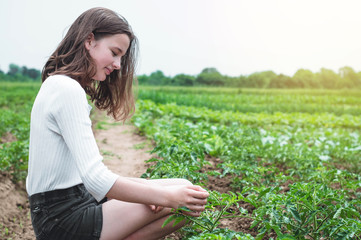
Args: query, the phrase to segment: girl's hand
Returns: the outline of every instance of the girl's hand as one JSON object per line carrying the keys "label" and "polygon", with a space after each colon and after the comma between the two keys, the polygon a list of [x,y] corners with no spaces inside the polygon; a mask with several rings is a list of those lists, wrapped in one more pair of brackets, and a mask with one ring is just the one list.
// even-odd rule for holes
{"label": "girl's hand", "polygon": [[186,215],[196,217],[200,216],[201,212],[204,211],[207,200],[209,193],[201,187],[196,185],[180,185],[176,186],[169,186],[170,194],[170,203],[173,208],[176,209],[180,207],[186,207],[192,211],[190,212],[182,212]]}
{"label": "girl's hand", "polygon": [[164,207],[160,206],[153,205],[149,205],[150,210],[154,213],[157,213],[161,211]]}

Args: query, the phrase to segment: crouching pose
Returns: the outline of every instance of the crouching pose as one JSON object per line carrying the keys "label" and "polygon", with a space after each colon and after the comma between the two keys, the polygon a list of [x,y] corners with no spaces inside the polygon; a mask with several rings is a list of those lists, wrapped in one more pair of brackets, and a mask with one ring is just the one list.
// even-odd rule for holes
{"label": "crouching pose", "polygon": [[87,95],[97,108],[104,110],[118,120],[126,120],[133,114],[135,106],[132,91],[137,45],[137,40],[126,20],[111,10],[103,8],[93,8],[81,14],[71,26],[63,40],[45,64],[42,73],[42,85],[34,103],[31,116],[29,160],[28,174],[26,185],[30,203],[32,223],[37,239],[62,239],[67,240],[82,239],[158,239],[182,227],[184,221],[173,227],[171,223],[162,228],[165,219],[169,217],[172,208],[186,207],[192,210],[184,214],[197,217],[204,209],[209,194],[203,189],[184,179],[167,179],[151,180],[122,177],[111,172],[103,163],[92,130],[89,115],[91,108],[88,104]]}

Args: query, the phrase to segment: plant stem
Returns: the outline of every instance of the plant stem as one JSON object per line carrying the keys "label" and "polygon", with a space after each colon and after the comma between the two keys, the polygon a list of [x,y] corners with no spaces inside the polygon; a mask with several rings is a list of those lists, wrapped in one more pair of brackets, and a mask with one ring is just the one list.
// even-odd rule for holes
{"label": "plant stem", "polygon": [[318,229],[322,226],[325,221],[329,218],[330,214],[320,223],[320,224],[316,230],[315,229],[316,233]]}
{"label": "plant stem", "polygon": [[207,227],[197,222],[197,221],[186,215],[182,214],[185,218],[189,220],[202,228],[208,230],[206,231],[210,231],[212,230]]}
{"label": "plant stem", "polygon": [[247,218],[255,220],[256,218],[248,216],[236,215],[234,215],[232,216],[221,217],[224,219],[233,218]]}

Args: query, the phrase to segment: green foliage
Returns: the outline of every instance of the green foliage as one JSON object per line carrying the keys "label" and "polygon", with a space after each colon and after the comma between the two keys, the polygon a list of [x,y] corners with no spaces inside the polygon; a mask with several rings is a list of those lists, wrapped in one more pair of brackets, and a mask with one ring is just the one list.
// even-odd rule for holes
{"label": "green foliage", "polygon": [[[261,239],[271,233],[276,234],[278,239],[360,239],[361,190],[361,169],[359,165],[361,139],[360,116],[347,114],[348,109],[354,107],[355,112],[360,110],[359,91],[320,91],[300,90],[288,92],[277,90],[251,90],[199,88],[141,88],[137,105],[138,111],[132,120],[141,132],[156,142],[154,151],[159,157],[148,161],[153,162],[144,177],[183,177],[206,187],[210,177],[218,179],[226,178],[231,180],[230,186],[234,193],[224,194],[212,190],[206,210],[199,218],[184,217],[180,212],[169,219],[169,224],[179,218],[186,218],[191,222],[183,233],[187,239],[236,239],[246,236],[242,233],[219,228],[220,220],[228,217],[253,219],[252,229],[259,232],[255,239]],[[210,164],[207,160],[207,155],[220,159],[214,171],[205,170]],[[237,111],[242,104],[246,106],[259,105],[243,111]],[[241,203],[252,205],[251,211],[241,208]],[[278,104],[279,113],[268,109]],[[304,113],[298,112],[299,106],[303,106]],[[214,105],[215,99],[220,105]],[[338,105],[343,106],[337,110]]]}
{"label": "green foliage", "polygon": [[246,234],[238,232],[235,232],[228,229],[216,229],[212,232],[203,232],[197,235],[195,235],[189,238],[189,240],[234,240],[254,240],[254,239],[250,234]]}
{"label": "green foliage", "polygon": [[328,113],[338,115],[348,114],[353,115],[361,115],[361,110],[359,106],[361,103],[361,91],[349,90],[345,90],[341,92],[332,90],[294,90],[290,91],[270,90],[244,89],[202,88],[182,88],[172,87],[150,88],[143,87],[139,89],[138,98],[145,99],[164,104],[169,103],[177,103],[177,105],[192,106],[206,110],[204,108],[215,110],[227,110],[236,112],[276,114],[281,113]]}
{"label": "green foliage", "polygon": [[21,69],[18,65],[14,64],[10,64],[9,66],[9,70],[8,74],[13,76],[16,75],[16,74],[21,72]]}
{"label": "green foliage", "polygon": [[361,225],[359,208],[361,205],[361,200],[348,200],[341,190],[337,190],[327,187],[327,185],[311,183],[303,183],[299,182],[292,185],[290,191],[282,196],[279,192],[279,188],[268,188],[259,193],[257,199],[257,203],[250,199],[255,195],[249,195],[245,200],[257,206],[255,213],[256,218],[252,226],[261,225],[259,238],[263,237],[266,232],[275,231],[279,237],[284,237],[286,233],[294,239],[304,239],[306,236],[312,239],[320,239],[324,236],[328,236],[328,239],[352,239],[356,236],[360,236],[361,232],[360,223]]}
{"label": "green foliage", "polygon": [[277,74],[272,71],[255,72],[247,76],[230,77],[222,74],[215,68],[205,68],[196,76],[192,76],[183,74],[179,74],[173,77],[165,77],[162,71],[158,70],[148,75],[142,75],[138,77],[140,84],[147,85],[157,85],[162,86],[166,85],[181,86],[191,86],[195,85],[204,86],[222,86],[244,88],[281,88],[292,89],[307,88],[330,89],[340,89],[345,88],[352,89],[361,87],[361,72],[356,73],[351,67],[346,66],[341,68],[340,68],[338,73],[328,69],[321,68],[319,72],[313,73],[312,71],[304,69],[299,69],[292,77],[284,74]]}
{"label": "green foliage", "polygon": [[[132,120],[142,134],[153,140],[156,146],[152,151],[158,156],[149,160],[150,167],[142,177],[155,178],[182,177],[207,188],[210,179],[220,180],[228,179],[230,183],[227,194],[212,190],[205,210],[199,218],[192,218],[181,214],[188,209],[179,209],[164,224],[175,224],[187,219],[189,223],[182,233],[185,239],[261,239],[271,233],[277,235],[277,239],[361,239],[361,168],[359,162],[361,155],[360,100],[361,92],[357,90],[269,90],[217,88],[144,87],[140,89],[136,113]],[[29,124],[31,106],[40,85],[25,83],[3,83],[0,89],[0,135],[3,139],[7,136],[12,136],[11,141],[0,142],[0,171],[11,172],[14,181],[23,180],[26,175],[28,152]],[[221,227],[220,222],[225,218],[237,219],[242,218],[253,219],[251,230],[258,232],[254,236]],[[218,159],[216,164],[209,161],[210,157]]]}
{"label": "green foliage", "polygon": [[[187,216],[184,212],[189,212],[190,210],[184,207],[175,210],[174,214],[167,218],[162,227],[173,222],[173,226],[182,221],[186,220],[192,224],[193,228],[192,230],[188,229],[189,233],[192,232],[197,235],[190,238],[191,239],[253,239],[253,237],[247,234],[247,235],[226,229],[220,229],[216,227],[220,224],[220,219],[230,219],[234,218],[243,217],[249,218],[247,210],[246,210],[239,206],[238,202],[243,198],[240,194],[236,194],[232,192],[220,194],[219,192],[215,191],[211,191],[207,202],[206,209],[199,218]],[[239,213],[234,210],[230,209],[231,206],[239,208],[241,212]]]}
{"label": "green foliage", "polygon": [[0,171],[6,172],[11,174],[14,182],[20,181],[25,179],[27,170],[29,140],[30,114],[32,104],[40,85],[32,83],[2,83],[0,89],[0,137],[11,136],[9,140],[0,141]]}
{"label": "green foliage", "polygon": [[40,81],[40,77],[41,73],[39,70],[32,68],[28,69],[25,65],[21,67],[15,64],[11,63],[9,66],[9,70],[7,74],[3,73],[5,72],[0,71],[0,81],[22,82],[36,81]]}
{"label": "green foliage", "polygon": [[179,74],[175,76],[171,79],[172,85],[181,86],[193,86],[195,83],[195,77],[193,76],[188,75],[184,74]]}
{"label": "green foliage", "polygon": [[139,79],[139,82],[144,84],[155,85],[166,85],[170,84],[170,78],[165,76],[163,72],[159,70],[150,74],[148,78],[146,75],[142,75]]}
{"label": "green foliage", "polygon": [[271,88],[296,88],[298,87],[291,77],[281,74],[277,75],[279,76],[274,77],[271,81],[268,86]]}
{"label": "green foliage", "polygon": [[[316,80],[321,84],[319,85],[326,87],[324,88],[333,89],[338,88],[342,86],[340,80],[341,80],[340,76],[331,70],[323,68],[321,68],[320,72],[316,74]],[[347,83],[343,82],[343,83],[345,87],[349,87],[351,86]]]}
{"label": "green foliage", "polygon": [[[359,86],[361,83],[361,79],[357,73],[350,67],[345,66],[345,67],[339,69],[339,74],[343,81],[344,82],[346,83],[346,86],[351,87]],[[339,85],[339,87],[342,87],[342,85]]]}
{"label": "green foliage", "polygon": [[266,71],[262,72],[257,72],[252,74],[248,76],[247,81],[247,83],[242,86],[247,87],[265,88],[270,86],[271,87],[283,87],[283,84],[278,86],[273,86],[272,83],[276,83],[281,82],[278,78],[277,80],[277,75],[272,71]]}
{"label": "green foliage", "polygon": [[206,68],[197,76],[195,80],[198,85],[221,86],[224,85],[224,80],[222,75],[214,68]]}
{"label": "green foliage", "polygon": [[11,174],[13,178],[11,179],[15,182],[23,180],[26,178],[28,158],[28,149],[29,145],[28,141],[17,141],[13,142],[0,144],[1,149],[0,154],[0,171],[6,172]]}
{"label": "green foliage", "polygon": [[292,77],[294,85],[292,86],[297,87],[297,86],[301,88],[318,88],[320,87],[320,83],[316,81],[315,75],[312,71],[305,69],[299,69]]}

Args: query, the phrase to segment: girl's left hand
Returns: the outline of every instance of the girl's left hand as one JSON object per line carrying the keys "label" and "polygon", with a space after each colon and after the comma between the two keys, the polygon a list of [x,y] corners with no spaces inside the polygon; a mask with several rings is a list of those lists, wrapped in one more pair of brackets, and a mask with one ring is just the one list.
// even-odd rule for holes
{"label": "girl's left hand", "polygon": [[162,206],[150,205],[149,206],[150,210],[154,213],[156,213],[160,212],[163,208]]}

